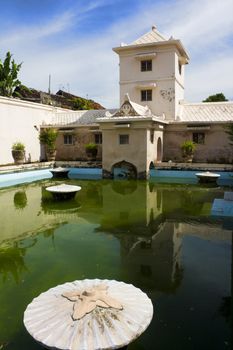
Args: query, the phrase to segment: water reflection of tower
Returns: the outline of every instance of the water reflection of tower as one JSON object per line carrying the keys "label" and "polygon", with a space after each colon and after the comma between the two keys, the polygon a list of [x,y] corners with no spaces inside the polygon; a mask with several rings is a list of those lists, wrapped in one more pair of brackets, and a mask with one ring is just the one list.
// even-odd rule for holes
{"label": "water reflection of tower", "polygon": [[125,182],[114,183],[103,187],[103,216],[101,224],[101,230],[112,233],[119,239],[121,248],[121,260],[123,269],[134,283],[139,286],[146,287],[158,291],[173,291],[179,284],[182,278],[181,255],[181,245],[182,239],[178,234],[175,222],[167,222],[163,213],[163,191],[154,186],[145,182],[132,182],[131,187]]}
{"label": "water reflection of tower", "polygon": [[129,243],[127,237],[120,239],[122,246],[122,263],[124,267],[138,286],[146,286],[153,290],[167,292],[173,292],[180,284],[182,277],[181,254],[181,239],[177,234],[175,224],[168,222],[160,224],[160,225],[151,237],[134,237],[134,242],[132,242],[132,237],[128,237],[132,244]]}
{"label": "water reflection of tower", "polygon": [[150,235],[150,228],[152,221],[162,216],[161,195],[159,200],[160,204],[158,207],[157,191],[150,188],[149,184],[145,182],[129,181],[114,181],[102,187],[103,205],[103,215],[101,225],[107,228],[112,229],[116,228],[117,230],[121,228],[129,230],[135,233],[136,231],[145,233]]}

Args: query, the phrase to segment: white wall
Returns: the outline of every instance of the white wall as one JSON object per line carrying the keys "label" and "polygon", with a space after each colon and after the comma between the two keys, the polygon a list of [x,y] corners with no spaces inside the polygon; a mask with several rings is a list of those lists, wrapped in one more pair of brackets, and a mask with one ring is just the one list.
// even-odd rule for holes
{"label": "white wall", "polygon": [[38,138],[38,132],[34,126],[40,127],[39,126],[44,123],[51,123],[52,118],[58,109],[54,107],[20,100],[11,98],[0,97],[0,164],[4,164],[13,163],[13,159],[11,153],[11,148],[13,143],[19,141],[25,144],[26,150],[26,159],[30,153],[32,161],[38,161],[40,157],[40,144]]}

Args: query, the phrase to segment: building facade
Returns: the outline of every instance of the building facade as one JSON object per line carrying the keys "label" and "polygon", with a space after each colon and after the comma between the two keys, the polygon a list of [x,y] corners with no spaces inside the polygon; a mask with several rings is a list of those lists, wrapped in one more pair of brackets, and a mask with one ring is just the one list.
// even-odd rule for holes
{"label": "building facade", "polygon": [[167,39],[153,26],[150,31],[129,45],[124,44],[112,50],[119,55],[120,109],[114,110],[84,111],[60,114],[53,123],[59,130],[57,159],[72,160],[85,159],[85,144],[89,142],[98,143],[98,159],[102,159],[104,177],[113,177],[116,173],[124,177],[147,178],[151,167],[159,162],[164,161],[182,162],[181,144],[188,139],[196,144],[196,149],[193,162],[228,163],[233,162],[233,151],[226,132],[226,125],[233,122],[233,102],[203,103],[188,103],[184,101],[184,83],[185,67],[189,62],[189,56],[181,42],[171,37]]}
{"label": "building facade", "polygon": [[[233,150],[226,132],[226,125],[233,123],[233,102],[199,103],[187,103],[184,99],[185,84],[184,80],[185,72],[185,67],[189,62],[189,56],[180,40],[171,37],[167,39],[153,26],[150,31],[129,45],[123,44],[113,50],[119,57],[120,108],[111,110],[63,111],[47,106],[29,106],[29,102],[23,102],[28,112],[20,116],[20,124],[24,125],[27,121],[25,115],[36,115],[30,121],[31,134],[27,133],[27,137],[33,138],[33,148],[28,144],[27,148],[33,156],[33,161],[38,154],[38,160],[43,158],[38,141],[34,126],[40,121],[41,127],[55,127],[60,132],[57,141],[57,160],[87,160],[85,145],[89,143],[96,143],[98,148],[97,159],[102,161],[103,173],[104,177],[112,177],[117,173],[123,176],[141,178],[147,178],[151,167],[162,161],[182,162],[181,144],[187,140],[195,142],[196,148],[193,161],[209,163],[233,163]],[[7,103],[8,108],[3,118],[5,127],[7,124],[8,117],[19,102]],[[0,111],[5,110],[6,98],[2,104],[0,98]],[[8,149],[15,136],[10,139],[8,134]],[[24,141],[19,134],[18,139]],[[28,122],[26,130],[30,128]]]}

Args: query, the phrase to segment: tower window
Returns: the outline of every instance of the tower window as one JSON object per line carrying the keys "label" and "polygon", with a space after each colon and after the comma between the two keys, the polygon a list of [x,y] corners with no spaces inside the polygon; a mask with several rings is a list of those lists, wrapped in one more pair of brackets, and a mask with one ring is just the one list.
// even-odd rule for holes
{"label": "tower window", "polygon": [[180,74],[181,76],[182,70],[182,66],[180,62],[178,62],[179,75]]}
{"label": "tower window", "polygon": [[150,142],[153,143],[154,143],[154,130],[152,130],[154,129],[150,130]]}
{"label": "tower window", "polygon": [[141,90],[141,101],[152,101],[152,90]]}
{"label": "tower window", "polygon": [[141,62],[141,71],[152,71],[152,60],[144,60],[142,61]]}
{"label": "tower window", "polygon": [[119,144],[129,144],[129,135],[127,134],[123,134],[119,135]]}

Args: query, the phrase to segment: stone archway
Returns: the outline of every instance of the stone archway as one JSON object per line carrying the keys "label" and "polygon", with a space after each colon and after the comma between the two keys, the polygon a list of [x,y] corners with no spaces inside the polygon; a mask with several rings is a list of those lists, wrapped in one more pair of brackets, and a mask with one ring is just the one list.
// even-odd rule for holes
{"label": "stone archway", "polygon": [[157,141],[157,162],[161,162],[162,160],[162,142],[160,136]]}
{"label": "stone archway", "polygon": [[123,161],[116,163],[112,166],[112,173],[114,178],[131,179],[136,179],[137,177],[137,168],[132,164],[123,160]]}

